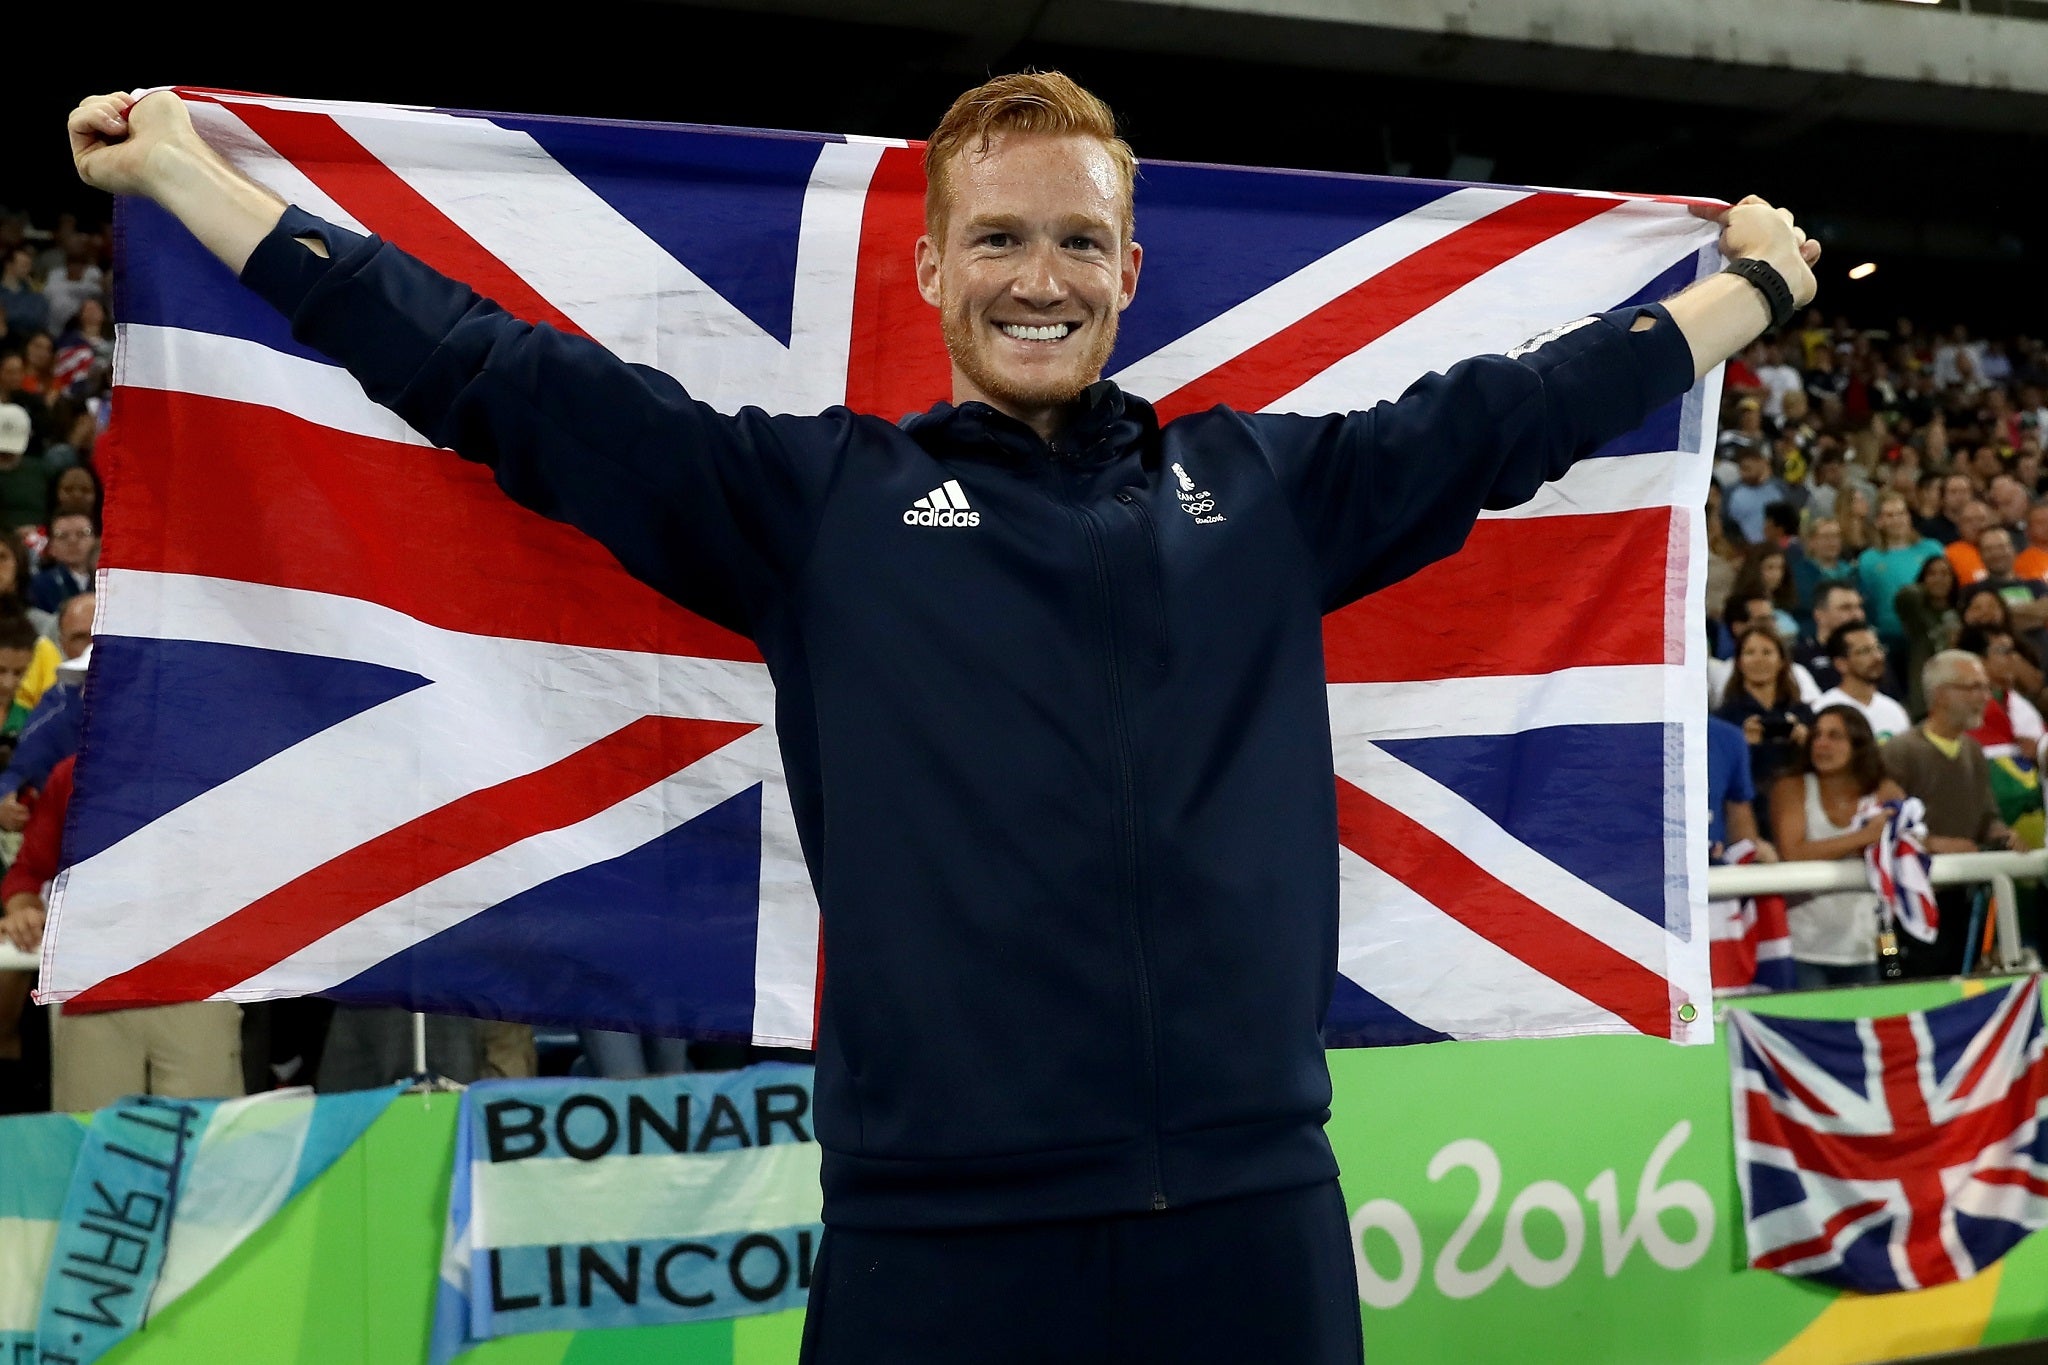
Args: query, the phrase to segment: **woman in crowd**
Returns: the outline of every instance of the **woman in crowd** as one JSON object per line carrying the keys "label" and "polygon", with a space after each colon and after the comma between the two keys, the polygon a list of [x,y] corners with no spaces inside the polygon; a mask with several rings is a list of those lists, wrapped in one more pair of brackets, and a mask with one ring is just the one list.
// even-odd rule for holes
{"label": "woman in crowd", "polygon": [[[1795,755],[1790,771],[1778,779],[1773,790],[1771,826],[1781,858],[1787,861],[1856,858],[1883,833],[1884,820],[1873,817],[1858,827],[1857,814],[1867,803],[1903,801],[1904,794],[1885,773],[1868,721],[1853,706],[1836,705],[1822,709]],[[1805,989],[1876,982],[1879,978],[1877,946],[1878,898],[1874,891],[1860,890],[1817,894],[1787,909],[1798,988]]]}
{"label": "woman in crowd", "polygon": [[1858,558],[1859,585],[1872,614],[1872,623],[1894,656],[1902,657],[1908,652],[1904,626],[1897,616],[1896,599],[1900,589],[1915,581],[1928,558],[1943,556],[1940,542],[1916,534],[1906,499],[1896,492],[1887,492],[1879,498],[1876,522],[1876,543]]}
{"label": "woman in crowd", "polygon": [[1858,562],[1862,553],[1876,543],[1876,533],[1873,521],[1871,496],[1861,484],[1851,484],[1838,499],[1836,519],[1840,525],[1843,557]]}
{"label": "woman in crowd", "polygon": [[91,517],[95,525],[99,525],[102,519],[103,491],[96,471],[88,465],[74,465],[59,472],[50,482],[47,509],[41,529],[46,538],[50,523],[59,515],[82,514]]}
{"label": "woman in crowd", "polygon": [[1921,668],[1933,655],[1952,647],[1962,623],[1956,606],[1957,584],[1955,569],[1946,555],[1934,555],[1922,565],[1914,582],[1900,589],[1894,599],[1894,609],[1904,629],[1907,646],[1908,710],[1915,719],[1924,715],[1926,710],[1921,681]]}
{"label": "woman in crowd", "polygon": [[1760,544],[1749,548],[1737,573],[1730,597],[1731,601],[1741,603],[1756,598],[1766,598],[1775,611],[1776,629],[1781,639],[1795,639],[1800,631],[1796,619],[1797,597],[1785,552],[1775,545]]}
{"label": "woman in crowd", "polygon": [[1768,628],[1750,627],[1739,637],[1735,666],[1714,714],[1742,729],[1750,750],[1753,785],[1759,796],[1759,822],[1767,825],[1766,801],[1774,782],[1806,740],[1812,715],[1800,698],[1783,641]]}

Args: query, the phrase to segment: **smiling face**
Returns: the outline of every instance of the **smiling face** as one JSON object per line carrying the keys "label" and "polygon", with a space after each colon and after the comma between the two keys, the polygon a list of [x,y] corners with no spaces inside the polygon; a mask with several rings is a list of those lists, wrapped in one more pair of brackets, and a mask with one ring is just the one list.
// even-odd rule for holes
{"label": "smiling face", "polygon": [[1062,410],[1100,376],[1115,342],[1118,317],[1134,296],[1142,252],[1129,238],[1116,167],[1103,143],[1088,136],[1005,133],[993,138],[985,152],[962,151],[951,168],[949,206],[941,224],[917,243],[917,275],[921,295],[938,310],[952,366],[954,402],[979,401],[1020,419],[1048,438],[1057,431]]}
{"label": "smiling face", "polygon": [[1775,637],[1763,628],[1753,628],[1744,635],[1738,658],[1738,666],[1744,681],[1753,688],[1761,689],[1773,687],[1783,660],[1782,649]]}

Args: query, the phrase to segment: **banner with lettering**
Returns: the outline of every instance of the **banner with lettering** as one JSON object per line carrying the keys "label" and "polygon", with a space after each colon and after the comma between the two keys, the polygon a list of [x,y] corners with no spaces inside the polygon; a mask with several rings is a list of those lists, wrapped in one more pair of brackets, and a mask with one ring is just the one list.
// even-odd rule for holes
{"label": "banner with lettering", "polygon": [[[71,1116],[36,1116],[0,1124],[0,1229],[0,1344],[12,1359],[36,1360],[39,1365],[89,1365],[178,1298],[339,1157],[385,1110],[403,1087],[317,1097],[302,1088],[225,1101],[129,1096],[98,1112],[83,1130]],[[34,1293],[34,1317],[22,1310]]]}
{"label": "banner with lettering", "polygon": [[431,1356],[438,1365],[483,1340],[518,1333],[677,1323],[778,1311],[804,1304],[820,1236],[819,1153],[811,1133],[811,1068],[773,1062],[735,1072],[674,1075],[633,1081],[566,1079],[484,1081],[462,1096]]}

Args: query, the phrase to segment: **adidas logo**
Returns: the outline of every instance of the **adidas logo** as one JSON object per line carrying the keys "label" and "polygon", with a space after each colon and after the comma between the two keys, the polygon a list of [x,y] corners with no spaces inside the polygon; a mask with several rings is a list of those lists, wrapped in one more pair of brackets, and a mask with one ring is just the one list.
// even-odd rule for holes
{"label": "adidas logo", "polygon": [[970,508],[963,490],[957,480],[947,480],[944,484],[914,502],[913,506],[902,514],[905,525],[951,527],[966,527],[979,525],[980,514]]}

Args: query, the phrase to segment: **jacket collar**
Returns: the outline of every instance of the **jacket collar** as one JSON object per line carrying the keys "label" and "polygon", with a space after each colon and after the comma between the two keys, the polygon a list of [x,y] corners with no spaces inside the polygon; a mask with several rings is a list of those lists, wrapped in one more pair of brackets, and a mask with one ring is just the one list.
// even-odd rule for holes
{"label": "jacket collar", "polygon": [[939,403],[928,411],[903,418],[902,429],[936,455],[953,456],[995,453],[1011,461],[1029,462],[1058,457],[1080,463],[1098,463],[1134,449],[1148,448],[1157,429],[1156,413],[1147,401],[1125,393],[1111,381],[1103,380],[1089,386],[1076,401],[1060,434],[1049,444],[1026,424],[976,400],[961,404]]}

